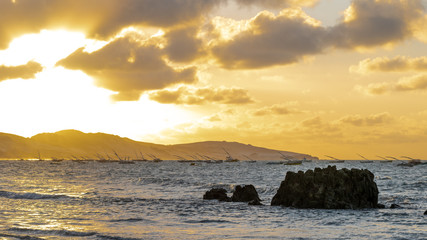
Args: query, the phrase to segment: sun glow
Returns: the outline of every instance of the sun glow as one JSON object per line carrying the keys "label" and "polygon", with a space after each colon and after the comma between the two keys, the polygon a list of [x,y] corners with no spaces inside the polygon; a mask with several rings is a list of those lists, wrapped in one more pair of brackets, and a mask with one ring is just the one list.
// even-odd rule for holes
{"label": "sun glow", "polygon": [[44,67],[42,71],[36,74],[34,79],[8,79],[0,82],[0,107],[2,114],[0,120],[0,132],[8,132],[27,137],[43,132],[53,132],[66,129],[74,129],[86,132],[105,132],[135,139],[139,139],[145,134],[154,134],[173,126],[189,120],[190,114],[171,105],[164,105],[150,100],[143,95],[139,101],[129,102],[112,102],[111,97],[115,92],[94,86],[94,80],[81,71],[70,70],[55,66],[56,62],[67,56],[79,48],[84,47],[86,51],[93,51],[108,43],[86,39],[84,34],[62,30],[54,31],[43,30],[38,34],[28,34],[15,39],[6,50],[0,51],[0,65],[11,66],[23,65],[32,60],[39,63]]}
{"label": "sun glow", "polygon": [[87,41],[83,33],[74,32],[70,32],[63,30],[43,30],[37,34],[27,34],[13,40],[10,44],[8,49],[0,52],[0,64],[9,65],[20,65],[32,60],[38,62],[44,66],[52,66],[60,59],[65,57],[80,47],[84,46]]}

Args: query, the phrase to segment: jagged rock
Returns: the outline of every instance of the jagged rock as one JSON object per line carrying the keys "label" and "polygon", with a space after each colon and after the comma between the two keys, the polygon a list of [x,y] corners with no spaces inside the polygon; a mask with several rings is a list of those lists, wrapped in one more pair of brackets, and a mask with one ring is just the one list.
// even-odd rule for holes
{"label": "jagged rock", "polygon": [[227,190],[222,188],[214,188],[208,191],[203,195],[203,199],[208,200],[213,200],[215,199],[221,201],[231,201],[231,198],[227,196]]}
{"label": "jagged rock", "polygon": [[401,208],[401,206],[397,204],[391,204],[390,208],[393,209],[397,208]]}
{"label": "jagged rock", "polygon": [[287,172],[285,179],[281,184],[279,189],[271,201],[271,205],[281,205],[289,207],[302,208],[339,209],[378,208],[378,189],[374,180],[374,176],[368,169],[353,169],[349,170],[345,168],[337,171],[336,166],[329,166],[323,169],[317,168],[305,172],[301,171],[297,173],[291,172]]}
{"label": "jagged rock", "polygon": [[384,209],[385,207],[385,205],[383,204],[379,204],[378,202],[377,207],[377,208]]}
{"label": "jagged rock", "polygon": [[236,186],[233,194],[231,198],[232,201],[235,202],[249,202],[254,200],[259,202],[261,201],[255,188],[253,185],[246,185],[242,187],[243,186],[237,185],[239,186]]}

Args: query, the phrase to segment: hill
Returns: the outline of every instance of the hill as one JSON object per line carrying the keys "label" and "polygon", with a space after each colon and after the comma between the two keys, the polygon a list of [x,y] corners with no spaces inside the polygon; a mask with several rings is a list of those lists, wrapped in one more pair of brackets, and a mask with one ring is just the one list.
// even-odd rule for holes
{"label": "hill", "polygon": [[[30,138],[26,138],[10,134],[0,133],[0,159],[36,159],[40,157],[44,159],[116,159],[140,159],[144,158],[151,159],[150,155],[166,160],[201,158],[225,159],[227,155],[225,151],[229,152],[232,157],[242,160],[254,159],[255,160],[280,160],[279,150],[268,149],[235,142],[217,141],[210,141],[185,144],[167,145],[156,144],[136,141],[114,135],[102,133],[85,133],[74,130],[66,130],[53,133],[44,133],[36,135]],[[306,154],[284,151],[280,151],[281,153],[294,159],[317,159],[317,158]]]}

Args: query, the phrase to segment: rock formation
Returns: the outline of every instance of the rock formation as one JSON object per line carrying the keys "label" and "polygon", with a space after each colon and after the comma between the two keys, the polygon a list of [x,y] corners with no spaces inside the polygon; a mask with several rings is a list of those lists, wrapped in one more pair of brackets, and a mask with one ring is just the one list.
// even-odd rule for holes
{"label": "rock formation", "polygon": [[256,201],[260,202],[261,201],[255,188],[253,185],[244,185],[243,187],[239,185],[237,186],[236,186],[233,194],[231,198],[232,201],[235,202],[247,202]]}
{"label": "rock formation", "polygon": [[287,172],[285,179],[281,184],[279,189],[272,200],[271,205],[281,205],[289,207],[302,208],[339,209],[378,208],[378,191],[376,183],[374,181],[374,176],[368,169],[345,169],[337,170],[335,166],[329,166],[323,169],[317,168],[314,170],[300,171],[297,173],[291,172]]}
{"label": "rock formation", "polygon": [[203,199],[207,200],[211,200],[215,199],[220,201],[224,201],[231,202],[229,201],[238,202],[248,202],[249,205],[262,205],[261,201],[255,188],[253,185],[246,185],[242,186],[238,185],[239,186],[236,186],[233,194],[231,198],[227,196],[227,190],[222,188],[214,188],[208,191],[204,194]]}
{"label": "rock formation", "polygon": [[204,194],[203,199],[208,200],[213,200],[215,199],[221,201],[231,201],[231,197],[230,199],[227,195],[227,190],[222,188],[214,188],[208,191]]}

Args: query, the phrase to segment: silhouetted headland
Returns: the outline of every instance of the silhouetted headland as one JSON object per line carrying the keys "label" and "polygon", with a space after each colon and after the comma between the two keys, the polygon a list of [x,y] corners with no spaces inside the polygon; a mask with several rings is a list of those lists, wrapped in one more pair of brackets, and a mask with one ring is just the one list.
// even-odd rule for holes
{"label": "silhouetted headland", "polygon": [[[110,161],[121,161],[121,163],[128,163],[132,160],[141,161],[152,161],[157,162],[163,160],[185,160],[184,156],[191,156],[192,159],[203,160],[208,160],[212,162],[221,161],[228,161],[232,162],[247,157],[258,160],[280,160],[281,156],[278,150],[269,149],[236,142],[216,141],[209,141],[184,144],[166,145],[135,141],[130,139],[103,133],[85,133],[74,130],[64,130],[53,133],[44,133],[36,135],[30,138],[26,138],[10,134],[0,133],[0,159],[28,159],[51,160],[55,159],[66,160],[96,160],[101,162]],[[310,155],[286,151],[279,151],[288,156],[297,159],[319,159]]]}

